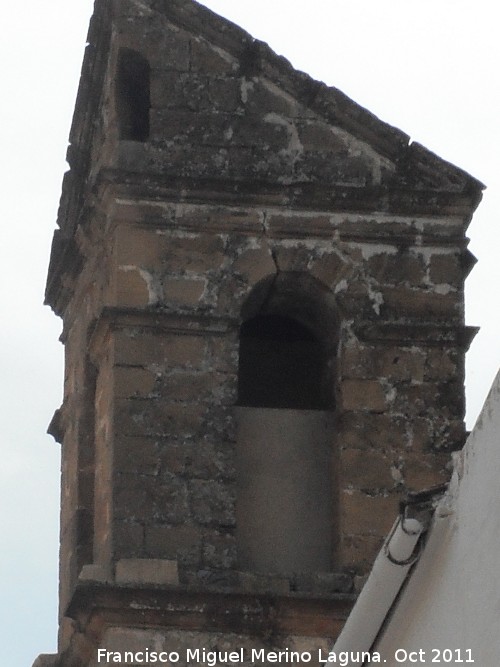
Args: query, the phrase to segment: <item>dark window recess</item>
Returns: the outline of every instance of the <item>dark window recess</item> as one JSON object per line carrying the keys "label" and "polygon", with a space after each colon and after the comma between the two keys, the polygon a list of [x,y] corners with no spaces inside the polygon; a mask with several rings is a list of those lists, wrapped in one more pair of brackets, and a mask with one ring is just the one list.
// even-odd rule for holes
{"label": "dark window recess", "polygon": [[323,346],[308,328],[290,318],[274,314],[256,316],[243,324],[240,331],[240,345],[238,402],[240,406],[273,408],[306,409],[331,409],[328,375],[329,368]]}
{"label": "dark window recess", "polygon": [[129,49],[121,49],[119,53],[117,77],[116,107],[119,126],[119,136],[121,140],[145,141],[149,138],[150,82],[150,66],[147,60],[137,52]]}

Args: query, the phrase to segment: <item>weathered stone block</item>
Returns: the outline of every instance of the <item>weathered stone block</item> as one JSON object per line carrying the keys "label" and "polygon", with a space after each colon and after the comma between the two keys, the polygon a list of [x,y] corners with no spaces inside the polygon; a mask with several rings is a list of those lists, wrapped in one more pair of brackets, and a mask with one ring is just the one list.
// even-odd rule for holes
{"label": "weathered stone block", "polygon": [[171,400],[191,402],[203,401],[212,398],[216,395],[220,397],[224,389],[226,382],[226,377],[224,374],[209,372],[198,372],[187,371],[183,372],[176,372],[162,375],[157,384],[157,391],[159,396]]}
{"label": "weathered stone block", "polygon": [[188,72],[190,68],[189,56],[190,52],[188,32],[187,31],[170,29],[163,21],[158,22],[157,18],[153,21],[143,16],[139,17],[140,25],[135,24],[134,30],[130,30],[130,17],[134,17],[134,22],[138,21],[137,14],[137,7],[131,7],[130,11],[123,11],[123,19],[119,20],[117,28],[119,33],[118,38],[119,43],[122,48],[128,48],[143,54],[151,63],[159,62],[164,70],[174,70],[180,72]]}
{"label": "weathered stone block", "polygon": [[233,277],[226,275],[225,277],[217,287],[216,306],[214,313],[222,317],[236,320],[240,316],[241,308],[250,292],[252,286],[248,285],[242,278],[237,275]]}
{"label": "weathered stone block", "polygon": [[164,301],[169,304],[173,304],[180,307],[191,308],[199,304],[205,292],[207,284],[205,279],[175,278],[168,278],[163,280],[164,296]]}
{"label": "weathered stone block", "polygon": [[276,114],[267,114],[266,116],[245,114],[239,121],[234,122],[230,125],[231,133],[226,135],[230,141],[231,146],[254,147],[259,149],[278,151],[283,151],[283,158],[286,152],[294,151],[293,140],[291,134],[293,131],[289,122],[282,117]]}
{"label": "weathered stone block", "polygon": [[420,417],[415,417],[411,419],[411,423],[407,427],[408,441],[404,443],[406,448],[421,452],[428,451],[432,445],[431,438],[431,432],[429,426],[429,420],[428,416],[424,416]]}
{"label": "weathered stone block", "polygon": [[375,412],[384,412],[388,404],[388,400],[384,388],[379,381],[358,379],[360,380],[343,380],[340,387],[341,392],[343,409],[348,411],[355,410]]}
{"label": "weathered stone block", "polygon": [[428,351],[426,356],[425,375],[425,380],[435,380],[448,378],[460,377],[461,373],[459,364],[463,363],[459,360],[455,350],[447,350],[440,347]]}
{"label": "weathered stone block", "polygon": [[159,446],[156,438],[122,436],[114,440],[113,455],[113,461],[116,472],[135,473],[146,475],[156,475],[159,470],[160,461],[159,454]]}
{"label": "weathered stone block", "polygon": [[99,507],[99,511],[94,513],[94,539],[93,543],[94,561],[98,563],[109,563],[111,555],[112,520],[111,501],[112,496],[111,485],[111,478],[112,474],[109,465],[109,451],[104,454],[102,464],[98,457],[95,463],[100,474],[96,474],[95,495],[95,507]]}
{"label": "weathered stone block", "polygon": [[203,537],[200,529],[194,526],[187,525],[179,526],[173,526],[152,524],[145,527],[145,547],[148,557],[155,558],[164,558],[177,560],[181,566],[193,568],[198,567],[201,563],[202,541]]}
{"label": "weathered stone block", "polygon": [[157,236],[164,246],[161,257],[163,265],[168,271],[173,273],[185,271],[202,275],[207,272],[221,269],[225,260],[224,241],[221,235],[214,235],[204,234],[176,236],[168,234],[161,234]]}
{"label": "weathered stone block", "polygon": [[216,206],[209,206],[179,205],[176,210],[176,221],[180,228],[197,232],[211,232],[211,234],[232,233],[226,242],[230,248],[234,245],[239,247],[247,240],[237,234],[255,232],[256,236],[262,233],[262,215],[259,210],[245,209],[238,207]]}
{"label": "weathered stone block", "polygon": [[199,479],[221,479],[230,480],[234,479],[235,474],[233,457],[234,455],[232,443],[223,442],[219,438],[214,442],[205,437],[199,442],[186,442],[185,438],[178,442],[168,442],[161,445],[159,459],[162,470],[171,473]]}
{"label": "weathered stone block", "polygon": [[[273,173],[273,168],[269,161],[266,163],[266,156],[262,156],[258,155],[256,151],[250,147],[232,147],[229,143],[227,147],[226,160],[224,166],[224,175],[229,178],[240,179],[255,178],[260,174],[265,173],[270,177]],[[255,161],[255,154],[259,157],[259,163]]]}
{"label": "weathered stone block", "polygon": [[344,567],[354,569],[359,572],[368,572],[381,548],[384,541],[384,537],[363,535],[364,536],[352,535],[347,535],[343,538],[342,551],[342,560]]}
{"label": "weathered stone block", "polygon": [[439,451],[448,452],[455,451],[463,447],[466,437],[465,425],[462,419],[457,419],[449,418],[444,422],[442,419],[442,411],[438,410],[433,410],[430,415],[429,428],[431,435],[430,440],[433,448]]}
{"label": "weathered stone block", "polygon": [[87,564],[82,567],[77,580],[82,581],[92,581],[104,583],[109,583],[113,581],[113,576],[110,567],[97,564]]}
{"label": "weathered stone block", "polygon": [[403,413],[411,417],[420,416],[424,416],[429,407],[436,404],[438,394],[436,386],[430,383],[420,383],[418,384],[407,384],[399,386],[395,398],[395,407],[398,412]]}
{"label": "weathered stone block", "polygon": [[213,534],[206,534],[203,549],[203,560],[204,566],[210,569],[218,569],[227,570],[235,567],[237,556],[237,547],[234,535],[222,534],[215,532]]}
{"label": "weathered stone block", "polygon": [[190,73],[183,74],[175,71],[169,71],[161,69],[153,69],[151,79],[151,106],[155,109],[171,109],[193,111],[207,110],[211,104],[208,93],[209,78],[207,76]]}
{"label": "weathered stone block", "polygon": [[433,454],[416,452],[405,457],[401,470],[402,476],[402,480],[406,489],[413,492],[431,488],[444,484],[449,479],[449,454],[443,454],[439,455]]}
{"label": "weathered stone block", "polygon": [[340,483],[352,485],[353,488],[369,492],[373,492],[385,489],[392,489],[398,482],[397,476],[393,476],[392,468],[394,463],[388,456],[378,449],[366,450],[368,449],[347,449],[341,453],[339,462],[340,468]]}
{"label": "weathered stone block", "polygon": [[228,114],[211,110],[195,112],[188,109],[184,110],[170,109],[152,109],[150,113],[151,138],[153,142],[161,140],[163,146],[166,141],[170,144],[175,141],[178,147],[185,146],[194,155],[195,151],[199,153],[200,146],[224,146],[229,145],[232,119]]}
{"label": "weathered stone block", "polygon": [[276,263],[277,266],[280,271],[307,271],[313,252],[310,248],[299,243],[297,243],[294,248],[289,245],[283,246],[279,244],[275,244],[273,249]]}
{"label": "weathered stone block", "polygon": [[377,214],[365,214],[361,216],[346,215],[344,220],[340,222],[338,227],[341,237],[347,239],[354,235],[358,241],[373,252],[373,240],[378,240],[377,245],[382,244],[388,244],[391,249],[395,249],[394,242],[395,239],[404,238],[414,242],[416,237],[416,233],[412,228],[412,218],[399,218],[391,215]]}
{"label": "weathered stone block", "polygon": [[186,464],[189,456],[190,446],[183,441],[176,443],[176,434],[172,434],[171,438],[163,438],[160,440],[159,455],[160,464],[162,470],[173,475],[177,475],[184,474],[186,470]]}
{"label": "weathered stone block", "polygon": [[336,182],[346,186],[359,186],[372,185],[379,180],[376,176],[378,171],[373,162],[367,160],[363,157],[353,156],[346,157],[342,152],[333,154],[328,151],[311,151],[303,152],[296,160],[295,166],[298,179],[305,178],[313,182]]}
{"label": "weathered stone block", "polygon": [[[165,631],[161,631],[153,629],[138,629],[127,627],[110,627],[106,629],[101,645],[107,650],[122,655],[127,651],[135,653],[142,652],[147,648],[157,651],[167,650],[167,639]],[[131,565],[124,562],[124,570]]]}
{"label": "weathered stone block", "polygon": [[367,260],[367,272],[373,276],[380,283],[391,285],[398,285],[405,284],[416,287],[425,285],[426,271],[426,266],[422,255],[415,255],[408,252],[388,252],[388,248],[384,248],[384,251],[374,255]]}
{"label": "weathered stone block", "polygon": [[237,332],[233,331],[228,332],[224,337],[215,337],[208,339],[207,364],[216,371],[222,372],[227,374],[227,378],[229,383],[234,386],[237,382],[238,354],[239,341],[236,336]]}
{"label": "weathered stone block", "polygon": [[116,433],[122,436],[154,438],[160,436],[168,437],[174,432],[178,437],[193,436],[201,431],[203,419],[206,409],[203,405],[182,403],[166,403],[158,399],[119,399],[116,404],[115,423]]}
{"label": "weathered stone block", "polygon": [[345,280],[353,270],[352,264],[345,258],[335,252],[331,252],[311,261],[310,268],[311,274],[330,288],[334,290],[336,286],[341,280]]}
{"label": "weathered stone block", "polygon": [[276,575],[267,575],[250,572],[238,572],[239,587],[245,592],[256,593],[287,594],[290,592],[290,579],[287,577],[280,577]]}
{"label": "weathered stone block", "polygon": [[241,79],[234,77],[215,77],[211,76],[208,81],[208,88],[209,102],[213,108],[228,112],[234,112],[241,107]]}
{"label": "weathered stone block", "polygon": [[270,80],[255,78],[249,79],[242,77],[240,91],[241,101],[248,113],[257,115],[263,113],[263,110],[272,110],[277,114],[281,114],[283,117],[291,119],[301,115],[311,115],[308,110],[298,103],[296,99],[274,84]]}
{"label": "weathered stone block", "polygon": [[212,405],[205,416],[203,426],[203,435],[210,441],[235,442],[236,435],[235,430],[236,423],[234,405]]}
{"label": "weathered stone block", "polygon": [[434,409],[443,411],[447,418],[451,416],[462,417],[464,410],[464,399],[462,394],[456,381],[453,381],[436,384],[431,382],[412,385],[405,384],[399,386],[395,399],[395,406],[397,410],[411,416],[424,416],[429,409]]}
{"label": "weathered stone block", "polygon": [[194,518],[202,525],[216,526],[235,526],[235,521],[234,507],[235,499],[234,487],[214,480],[192,480],[189,484],[191,503]]}
{"label": "weathered stone block", "polygon": [[157,374],[150,370],[134,367],[116,366],[114,377],[115,398],[144,398],[153,397],[153,393],[157,384]]}
{"label": "weathered stone block", "polygon": [[119,584],[148,584],[179,585],[179,580],[178,573],[177,562],[172,560],[158,559],[119,559],[116,565],[115,581]]}
{"label": "weathered stone block", "polygon": [[146,307],[155,301],[155,296],[150,287],[151,277],[145,272],[137,267],[127,266],[120,266],[116,275],[116,305],[126,307]]}
{"label": "weathered stone block", "polygon": [[337,154],[348,155],[349,148],[346,141],[346,138],[341,136],[332,126],[318,120],[311,119],[306,121],[299,121],[297,124],[298,138],[304,150],[321,151],[327,150]]}
{"label": "weathered stone block", "polygon": [[171,476],[161,476],[151,477],[135,475],[116,474],[114,480],[114,490],[113,494],[114,504],[114,518],[123,520],[127,519],[134,523],[161,521],[175,525],[182,523],[189,518],[188,493],[185,480]]}
{"label": "weathered stone block", "polygon": [[235,112],[241,104],[240,79],[232,76],[209,76],[202,72],[192,72],[184,74],[176,71],[170,71],[162,69],[153,69],[151,80],[151,100],[152,108],[157,109],[197,112]]}
{"label": "weathered stone block", "polygon": [[242,275],[249,285],[254,285],[261,280],[276,273],[277,268],[272,256],[271,251],[266,242],[259,248],[244,250],[239,256],[233,264],[233,269]]}
{"label": "weathered stone block", "polygon": [[144,541],[144,526],[140,523],[127,520],[117,520],[113,522],[113,549],[114,557],[129,558],[140,558],[145,556]]}
{"label": "weathered stone block", "polygon": [[[133,266],[138,268],[145,268],[158,267],[160,258],[166,244],[163,238],[152,229],[143,229],[130,224],[118,224],[115,230],[115,248],[114,257],[117,266]],[[134,204],[120,210],[120,222],[130,219],[130,222],[137,222],[144,214],[144,208],[138,204]]]}
{"label": "weathered stone block", "polygon": [[383,296],[383,304],[380,312],[393,319],[410,318],[430,322],[444,322],[451,323],[461,321],[463,316],[463,296],[458,292],[453,292],[442,294],[429,290],[418,290],[401,287],[382,287],[381,291]]}
{"label": "weathered stone block", "polygon": [[227,52],[213,47],[210,43],[202,39],[196,38],[191,40],[191,52],[190,67],[193,72],[205,72],[211,75],[230,75],[235,73],[238,68],[238,61]]}
{"label": "weathered stone block", "polygon": [[383,378],[393,381],[408,381],[419,382],[423,381],[427,359],[425,352],[415,347],[411,350],[406,350],[399,347],[391,347],[350,345],[345,347],[342,357],[341,370],[343,377],[360,379]]}
{"label": "weathered stone block", "polygon": [[425,352],[414,347],[411,351],[395,347],[384,351],[376,355],[378,376],[386,378],[393,381],[402,381],[421,382],[424,378]]}
{"label": "weathered stone block", "polygon": [[395,427],[389,415],[359,412],[345,412],[340,416],[338,426],[339,432],[343,435],[339,439],[342,449],[355,448],[361,449],[375,447],[381,443],[383,438],[387,436],[390,442],[399,441],[404,438],[404,427]]}
{"label": "weathered stone block", "polygon": [[458,253],[432,254],[429,260],[429,278],[433,284],[445,284],[457,289],[462,285],[464,277],[464,272],[461,265],[460,255]]}
{"label": "weathered stone block", "polygon": [[205,350],[205,341],[201,336],[179,335],[166,334],[162,332],[155,334],[144,331],[131,330],[130,332],[122,331],[115,332],[113,339],[114,343],[115,361],[116,365],[131,366],[146,366],[152,364],[156,366],[173,368],[184,367],[199,368],[204,360]]}
{"label": "weathered stone block", "polygon": [[186,474],[194,478],[203,479],[223,479],[226,481],[234,480],[236,474],[235,469],[233,443],[221,442],[220,439],[215,442],[205,441],[196,446],[191,444],[183,447],[187,451],[185,468]]}
{"label": "weathered stone block", "polygon": [[362,320],[369,320],[379,316],[382,311],[383,303],[383,297],[381,293],[370,288],[368,284],[352,277],[350,281],[342,280],[336,290],[336,300],[342,312],[348,316],[358,318]]}
{"label": "weathered stone block", "polygon": [[398,503],[400,498],[396,495],[369,495],[357,490],[344,490],[341,496],[341,519],[344,533],[360,536],[364,535],[384,537],[389,531],[398,513]]}
{"label": "weathered stone block", "polygon": [[116,159],[116,166],[120,169],[131,171],[138,168],[147,172],[154,164],[155,152],[152,148],[151,144],[128,140],[121,140],[117,146],[115,151]]}
{"label": "weathered stone block", "polygon": [[269,232],[270,237],[284,238],[295,237],[303,238],[309,236],[309,230],[319,227],[325,229],[331,227],[329,216],[318,214],[309,216],[302,214],[296,214],[295,212],[283,213],[277,213],[273,212],[267,217],[266,222]]}

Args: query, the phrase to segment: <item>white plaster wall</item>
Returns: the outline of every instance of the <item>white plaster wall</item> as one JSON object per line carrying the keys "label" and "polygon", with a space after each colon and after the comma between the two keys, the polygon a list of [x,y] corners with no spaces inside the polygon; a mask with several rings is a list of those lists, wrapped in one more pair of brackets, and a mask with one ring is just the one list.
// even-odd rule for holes
{"label": "white plaster wall", "polygon": [[[446,664],[441,655],[441,662],[432,662],[432,649],[461,649],[464,665],[468,656],[464,653],[469,648],[476,667],[496,667],[500,660],[500,372],[496,378],[478,421],[463,450],[455,461],[455,470],[450,488],[437,509],[424,552],[403,593],[378,645],[377,649],[390,667],[400,664]],[[408,656],[406,662],[399,662],[395,656],[398,649],[409,651],[424,650],[424,654]],[[452,664],[459,664],[456,652]],[[402,651],[397,657],[404,658]]]}

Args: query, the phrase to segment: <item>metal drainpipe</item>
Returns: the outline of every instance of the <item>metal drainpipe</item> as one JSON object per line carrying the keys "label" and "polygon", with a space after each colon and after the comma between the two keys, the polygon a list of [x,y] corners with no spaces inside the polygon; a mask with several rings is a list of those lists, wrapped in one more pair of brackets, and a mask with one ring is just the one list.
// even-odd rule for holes
{"label": "metal drainpipe", "polygon": [[[421,535],[426,528],[419,520],[400,516],[396,521],[384,545],[376,559],[369,576],[332,650],[337,655],[343,651],[354,658],[356,654],[370,651],[384,621],[392,605],[406,578],[408,571],[420,556],[420,550],[415,548]],[[363,659],[348,662],[349,667],[358,667],[363,664]]]}

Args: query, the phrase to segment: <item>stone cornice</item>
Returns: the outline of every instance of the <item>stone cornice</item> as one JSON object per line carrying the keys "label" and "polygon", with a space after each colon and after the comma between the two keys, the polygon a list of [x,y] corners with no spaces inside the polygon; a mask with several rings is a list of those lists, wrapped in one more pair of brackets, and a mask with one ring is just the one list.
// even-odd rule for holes
{"label": "stone cornice", "polygon": [[96,352],[101,346],[103,341],[110,332],[120,330],[134,328],[146,329],[161,332],[168,332],[180,335],[194,335],[203,336],[208,333],[215,336],[221,336],[232,330],[237,330],[239,323],[228,318],[174,313],[165,312],[158,309],[148,309],[120,308],[108,306],[104,308],[95,322],[89,341],[89,352],[94,356]]}
{"label": "stone cornice", "polygon": [[296,211],[355,212],[362,214],[378,212],[391,215],[424,216],[454,216],[462,218],[465,229],[481,197],[481,193],[441,192],[431,190],[389,186],[367,186],[361,187],[334,185],[326,183],[303,183],[283,184],[253,181],[234,181],[218,179],[177,177],[129,172],[118,169],[105,168],[101,171],[98,180],[98,187],[113,185],[133,198],[163,200],[171,202],[249,206],[274,206]]}
{"label": "stone cornice", "polygon": [[190,590],[182,587],[167,586],[103,584],[93,583],[78,584],[65,615],[75,620],[81,632],[98,642],[107,627],[115,625],[127,625],[137,628],[169,628],[192,631],[222,631],[265,637],[272,635],[328,636],[334,638],[338,635],[353,605],[355,596],[344,594],[334,594],[330,596],[315,596],[297,593],[283,594],[260,594],[225,591]]}
{"label": "stone cornice", "polygon": [[466,352],[480,328],[471,326],[450,325],[435,323],[383,323],[361,322],[355,326],[355,332],[359,339],[368,342],[384,343],[392,341],[401,345],[407,340],[410,346],[418,344],[433,346],[457,346]]}

